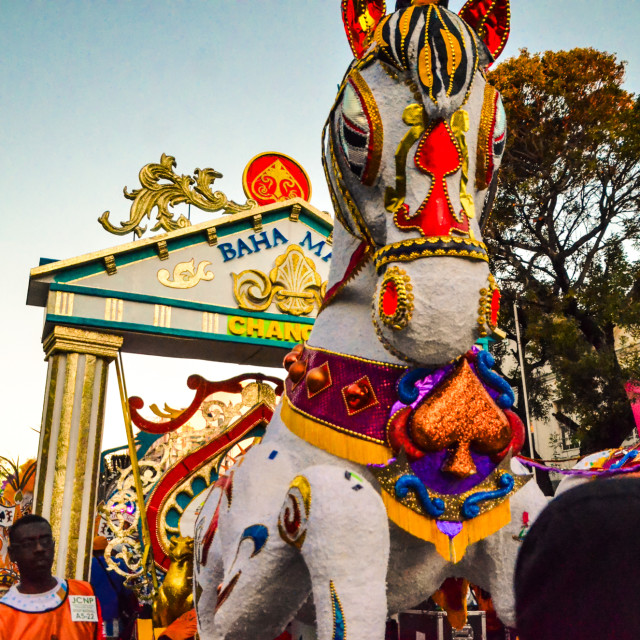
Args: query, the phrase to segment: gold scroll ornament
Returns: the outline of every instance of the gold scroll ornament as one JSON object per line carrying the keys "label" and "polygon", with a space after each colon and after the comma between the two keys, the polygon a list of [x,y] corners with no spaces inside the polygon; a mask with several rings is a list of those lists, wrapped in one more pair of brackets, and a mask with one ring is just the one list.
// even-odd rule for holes
{"label": "gold scroll ornament", "polygon": [[133,232],[140,238],[147,229],[139,224],[145,216],[151,220],[152,209],[157,208],[156,223],[150,231],[170,231],[191,226],[189,220],[183,215],[174,221],[174,214],[168,208],[180,204],[189,204],[208,212],[222,211],[228,215],[250,210],[258,206],[251,198],[243,205],[230,200],[220,191],[212,191],[212,185],[217,178],[221,178],[222,174],[211,168],[195,169],[194,176],[176,174],[173,170],[177,165],[174,157],[162,154],[159,164],[153,163],[147,164],[140,170],[139,177],[141,187],[130,192],[124,187],[124,197],[133,201],[130,211],[130,218],[119,227],[113,226],[109,220],[110,211],[105,211],[98,220],[105,230],[117,235],[123,235]]}
{"label": "gold scroll ornament", "polygon": [[300,246],[292,245],[287,249],[286,253],[276,258],[275,265],[269,275],[257,270],[248,270],[233,275],[234,285],[234,295],[240,308],[249,310],[262,311],[268,308],[274,300],[277,307],[281,312],[298,316],[311,314],[315,307],[320,308],[326,291],[327,281],[323,282],[315,267],[314,261],[305,256]]}
{"label": "gold scroll ornament", "polygon": [[385,192],[384,203],[387,211],[394,213],[403,205],[406,194],[406,170],[408,154],[413,146],[419,139],[425,131],[425,117],[423,105],[417,104],[410,104],[404,109],[402,119],[404,123],[410,128],[403,137],[395,153],[396,178],[394,187],[387,187]]}
{"label": "gold scroll ornament", "polygon": [[[461,171],[460,194],[460,199],[462,207],[468,219],[470,220],[475,217],[475,206],[472,194],[468,192],[467,188],[469,181],[469,151],[466,139],[466,134],[469,130],[470,126],[469,114],[464,109],[460,109],[453,114],[451,121],[451,127],[461,152],[462,162]],[[474,237],[470,226],[469,229],[469,234],[472,239]]]}
{"label": "gold scroll ornament", "polygon": [[184,289],[193,288],[202,281],[211,281],[214,277],[214,273],[205,270],[212,263],[208,261],[201,261],[196,269],[194,265],[194,258],[189,261],[179,263],[174,267],[172,275],[167,269],[160,269],[157,274],[158,281],[165,286],[176,289]]}

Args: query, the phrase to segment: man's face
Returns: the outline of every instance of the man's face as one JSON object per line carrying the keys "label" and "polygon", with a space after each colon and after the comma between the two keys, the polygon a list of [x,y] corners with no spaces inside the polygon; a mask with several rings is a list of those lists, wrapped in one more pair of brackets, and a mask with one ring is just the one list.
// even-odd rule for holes
{"label": "man's face", "polygon": [[25,578],[35,581],[50,578],[54,557],[54,543],[51,530],[47,523],[37,522],[23,526],[15,532],[14,539],[9,548],[10,559],[17,564],[21,575]]}

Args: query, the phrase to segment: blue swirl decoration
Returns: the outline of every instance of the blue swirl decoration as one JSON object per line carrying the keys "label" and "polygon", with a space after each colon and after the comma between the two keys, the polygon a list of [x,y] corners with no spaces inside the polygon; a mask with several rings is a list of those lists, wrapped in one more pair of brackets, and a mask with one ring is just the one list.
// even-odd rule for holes
{"label": "blue swirl decoration", "polygon": [[268,538],[268,531],[267,527],[261,524],[256,524],[246,528],[243,532],[240,543],[246,539],[252,540],[254,544],[254,550],[251,555],[252,558],[257,555],[263,548]]}
{"label": "blue swirl decoration", "polygon": [[396,496],[401,499],[407,496],[410,489],[415,492],[424,510],[432,517],[439,517],[445,512],[445,505],[443,500],[439,498],[432,499],[421,480],[417,476],[410,474],[405,474],[396,480],[395,489]]}
{"label": "blue swirl decoration", "polygon": [[346,635],[345,628],[345,623],[343,610],[338,595],[337,595],[333,581],[330,581],[330,586],[331,602],[333,613],[333,631],[332,640],[345,640]]}
{"label": "blue swirl decoration", "polygon": [[618,469],[622,467],[627,461],[635,459],[639,453],[637,449],[632,449],[625,454],[621,460],[612,465],[611,465],[610,469]]}
{"label": "blue swirl decoration", "polygon": [[399,400],[406,405],[410,405],[418,399],[419,391],[415,385],[417,381],[423,379],[433,371],[430,369],[422,368],[418,368],[409,371],[401,377],[397,384],[397,392]]}
{"label": "blue swirl decoration", "polygon": [[461,514],[464,519],[472,519],[479,515],[480,511],[479,503],[485,501],[504,497],[510,493],[514,487],[515,481],[512,475],[508,473],[504,473],[497,481],[498,489],[493,491],[479,492],[468,497],[464,502],[461,508]]}
{"label": "blue swirl decoration", "polygon": [[482,350],[476,356],[477,371],[482,380],[494,389],[500,392],[501,394],[496,401],[499,406],[503,409],[509,409],[513,406],[515,399],[514,393],[510,385],[500,376],[491,370],[495,363],[495,359],[488,351]]}

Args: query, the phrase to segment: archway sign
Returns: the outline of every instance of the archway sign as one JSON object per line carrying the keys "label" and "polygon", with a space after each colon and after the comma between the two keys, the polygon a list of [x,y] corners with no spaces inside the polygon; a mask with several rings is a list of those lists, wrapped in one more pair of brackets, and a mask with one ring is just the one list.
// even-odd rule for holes
{"label": "archway sign", "polygon": [[[304,170],[286,155],[261,153],[257,172],[249,165],[246,170],[264,202],[273,190],[272,204],[260,206],[245,178],[246,204],[237,204],[213,189],[213,182],[222,175],[212,169],[196,170],[193,177],[174,174],[175,159],[163,154],[159,164],[147,164],[140,172],[141,188],[124,194],[132,203],[129,221],[116,228],[109,221],[108,211],[99,220],[105,229],[119,235],[145,233],[140,221],[157,208],[155,230],[169,232],[82,256],[58,261],[43,260],[30,274],[27,304],[46,307],[42,340],[49,366],[41,432],[34,510],[50,519],[55,532],[69,531],[59,538],[56,572],[67,577],[87,577],[90,558],[93,514],[108,364],[121,351],[152,355],[204,359],[262,366],[279,366],[286,351],[308,337],[324,296],[331,257],[332,219],[305,201],[312,189]],[[176,221],[168,207],[186,202],[208,212],[223,211],[226,215],[193,226],[183,215]],[[291,177],[298,186],[291,189]]]}

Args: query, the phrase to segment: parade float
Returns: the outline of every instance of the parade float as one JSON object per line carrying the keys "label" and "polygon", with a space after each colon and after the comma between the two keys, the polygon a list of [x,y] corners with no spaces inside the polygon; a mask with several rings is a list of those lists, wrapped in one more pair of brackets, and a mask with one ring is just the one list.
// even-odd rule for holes
{"label": "parade float", "polygon": [[478,338],[496,332],[499,295],[482,238],[505,144],[506,120],[499,93],[486,81],[484,71],[503,50],[509,31],[509,3],[470,0],[457,15],[435,0],[400,1],[388,15],[383,1],[342,1],[343,19],[354,59],[343,79],[323,133],[324,164],[335,210],[334,249],[326,295],[309,339],[284,358],[288,374],[282,401],[260,444],[252,448],[226,486],[212,489],[196,523],[195,601],[201,638],[275,638],[293,618],[313,620],[320,640],[383,638],[387,616],[406,610],[436,592],[447,578],[466,579],[491,594],[497,614],[506,625],[514,626],[513,572],[524,522],[532,521],[547,502],[527,470],[514,458],[524,441],[523,425],[512,411],[514,392],[492,369],[492,355],[474,346]]}
{"label": "parade float", "polygon": [[[132,203],[128,222],[114,228],[107,212],[100,217],[101,224],[112,233],[144,235],[143,218],[155,215],[153,230],[167,232],[65,261],[42,260],[31,272],[27,302],[46,309],[42,337],[48,368],[35,489],[35,511],[50,519],[56,538],[61,531],[69,531],[68,542],[57,549],[56,571],[69,577],[87,578],[104,420],[105,391],[110,363],[115,361],[124,409],[128,406],[121,352],[239,363],[252,367],[279,366],[285,353],[297,343],[307,339],[324,294],[332,250],[332,219],[309,204],[311,186],[302,168],[284,154],[263,154],[249,163],[244,177],[248,198],[242,205],[230,200],[213,186],[221,174],[213,169],[197,169],[193,176],[174,173],[175,159],[167,155],[140,170],[140,188],[125,192]],[[193,225],[183,216],[174,218],[173,206],[184,203],[221,216]]]}
{"label": "parade float", "polygon": [[[175,173],[176,159],[165,155],[140,170],[140,187],[124,193],[132,201],[128,221],[113,227],[108,211],[99,218],[100,225],[115,235],[135,234],[141,240],[69,260],[44,260],[31,273],[28,303],[46,307],[42,342],[49,365],[34,491],[35,510],[49,519],[58,543],[54,570],[58,575],[88,579],[94,534],[109,538],[105,556],[114,572],[121,574],[143,602],[162,601],[162,584],[174,558],[179,566],[193,534],[195,515],[206,493],[263,434],[283,390],[282,381],[255,372],[224,381],[208,381],[195,373],[187,381],[175,380],[176,387],[186,385],[194,395],[188,407],[174,408],[172,398],[153,398],[147,411],[142,399],[128,397],[122,352],[238,363],[254,368],[280,366],[284,355],[297,344],[307,339],[325,294],[332,249],[332,219],[309,204],[312,186],[304,169],[286,154],[272,152],[259,154],[248,163],[242,179],[247,201],[238,205],[213,187],[222,174],[212,169],[195,169],[193,176]],[[107,374],[114,360],[123,413],[109,419],[126,425],[128,444],[118,449],[101,452]],[[218,217],[195,225],[172,208],[183,203]],[[156,629],[167,625],[167,603],[155,606]],[[152,231],[166,231],[146,239],[143,219],[155,217]],[[165,400],[163,410],[152,403]]]}
{"label": "parade float", "polygon": [[[253,159],[244,171],[245,203],[232,202],[213,186],[222,175],[210,168],[179,176],[174,158],[166,154],[140,171],[140,187],[124,193],[132,203],[128,221],[115,225],[108,211],[99,218],[103,228],[116,235],[134,234],[136,241],[69,260],[45,261],[31,272],[28,303],[46,308],[42,340],[49,365],[33,509],[50,519],[58,544],[55,569],[60,576],[87,578],[93,533],[107,536],[110,564],[152,609],[152,618],[138,630],[150,637],[190,608],[197,609],[200,638],[275,638],[294,625],[294,635],[329,640],[383,638],[391,617],[400,621],[400,638],[418,638],[426,614],[415,606],[431,598],[450,614],[449,637],[471,637],[465,603],[469,588],[508,626],[514,626],[512,575],[520,542],[546,500],[516,457],[525,439],[510,386],[493,371],[493,357],[477,344],[499,336],[499,294],[482,236],[489,217],[506,135],[506,119],[499,93],[486,82],[485,71],[502,52],[509,33],[509,1],[469,0],[457,15],[437,0],[400,0],[388,15],[383,0],[342,0],[342,16],[354,59],[341,83],[323,133],[323,161],[337,221],[310,205],[311,185],[303,169],[285,154],[265,153]],[[285,365],[285,382],[256,373],[225,381],[209,381],[195,374],[186,381],[194,396],[188,407],[156,406],[128,396],[122,352],[242,363],[257,367]],[[107,373],[114,360],[128,440],[127,448],[101,453]],[[182,203],[221,216],[196,224],[171,209]],[[636,454],[616,453],[597,463],[602,467],[630,466]],[[443,639],[442,612],[435,612],[436,638]],[[144,238],[146,217],[159,235]]]}
{"label": "parade float", "polygon": [[139,411],[144,403],[139,397],[128,398],[129,418],[141,430],[136,439],[135,455],[132,460],[128,447],[103,452],[96,533],[108,539],[104,554],[108,567],[125,579],[125,585],[135,592],[140,602],[152,604],[152,618],[139,621],[139,637],[152,637],[152,627],[157,633],[192,608],[193,543],[195,520],[209,490],[233,471],[234,466],[253,445],[259,442],[272,415],[283,388],[281,380],[256,374],[245,374],[229,380],[212,382],[195,375],[189,378],[188,385],[194,392],[192,404],[181,410],[151,405],[152,420],[144,418]]}

